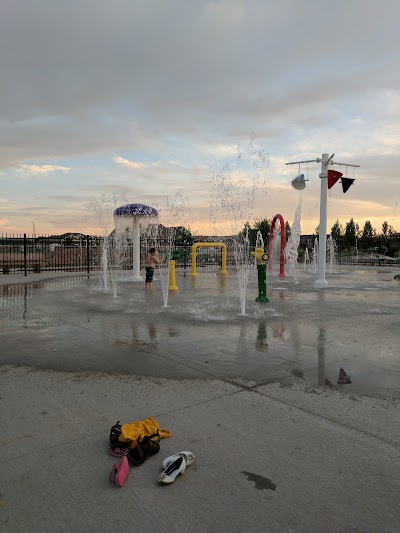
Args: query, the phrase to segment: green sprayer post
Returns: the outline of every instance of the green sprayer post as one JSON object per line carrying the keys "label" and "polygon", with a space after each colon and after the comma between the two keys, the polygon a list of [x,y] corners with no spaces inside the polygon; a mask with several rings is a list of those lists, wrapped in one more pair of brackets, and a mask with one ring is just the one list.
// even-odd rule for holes
{"label": "green sprayer post", "polygon": [[267,296],[267,292],[266,263],[258,263],[257,265],[258,279],[258,288],[259,294],[255,301],[258,302],[269,302],[269,300]]}

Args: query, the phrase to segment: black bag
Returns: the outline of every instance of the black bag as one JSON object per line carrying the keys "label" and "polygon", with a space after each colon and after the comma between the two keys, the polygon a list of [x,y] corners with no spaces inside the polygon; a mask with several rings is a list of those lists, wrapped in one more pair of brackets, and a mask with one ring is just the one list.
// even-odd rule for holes
{"label": "black bag", "polygon": [[[135,447],[131,447],[127,455],[128,459],[134,466],[138,466],[142,464],[149,457],[156,454],[160,451],[159,434],[157,430],[157,433],[150,436],[145,436],[142,441],[137,443]],[[155,437],[159,437],[157,441],[151,440]]]}
{"label": "black bag", "polygon": [[118,443],[118,439],[121,433],[121,428],[120,421],[119,421],[114,425],[112,427],[110,433],[110,445],[113,446],[118,444],[122,444],[123,443]]}

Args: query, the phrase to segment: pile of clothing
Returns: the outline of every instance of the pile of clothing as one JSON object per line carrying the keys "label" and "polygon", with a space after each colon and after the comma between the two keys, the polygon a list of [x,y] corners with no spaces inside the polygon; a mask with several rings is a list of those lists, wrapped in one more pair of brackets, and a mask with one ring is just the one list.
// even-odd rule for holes
{"label": "pile of clothing", "polygon": [[[110,481],[120,487],[124,485],[129,473],[129,465],[136,466],[142,465],[148,457],[158,454],[160,450],[160,440],[164,438],[168,438],[172,436],[171,432],[161,428],[157,421],[153,417],[149,417],[144,420],[139,420],[121,425],[119,421],[111,428],[110,435],[110,444],[108,448],[108,453],[113,456],[120,458],[120,462],[114,464],[109,477]],[[187,451],[182,451],[165,458],[162,462],[162,466],[163,470],[158,481],[162,484],[169,484],[175,481],[176,477],[184,473],[187,466],[194,462],[194,453]]]}

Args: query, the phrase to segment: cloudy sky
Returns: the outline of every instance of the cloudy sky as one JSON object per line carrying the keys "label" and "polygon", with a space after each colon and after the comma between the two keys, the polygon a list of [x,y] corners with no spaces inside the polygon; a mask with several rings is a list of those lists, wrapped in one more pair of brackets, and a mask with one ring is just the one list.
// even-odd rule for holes
{"label": "cloudy sky", "polygon": [[[229,218],[254,220],[279,214],[292,223],[299,195],[289,184],[299,169],[285,166],[285,162],[318,158],[323,153],[335,153],[334,161],[361,165],[359,169],[336,167],[356,182],[345,195],[339,182],[328,193],[328,230],[337,218],[344,224],[352,217],[362,226],[368,219],[379,232],[385,220],[400,232],[400,34],[399,30],[400,6],[397,0],[129,0],[2,0],[0,10],[0,233],[35,233],[56,233],[71,231],[99,232],[99,218],[95,211],[137,201],[159,208],[163,221],[189,225],[193,231],[231,233],[234,225]],[[310,180],[302,196],[302,233],[312,233],[319,221],[320,164],[311,163],[300,168]],[[233,198],[234,214],[225,205]]]}

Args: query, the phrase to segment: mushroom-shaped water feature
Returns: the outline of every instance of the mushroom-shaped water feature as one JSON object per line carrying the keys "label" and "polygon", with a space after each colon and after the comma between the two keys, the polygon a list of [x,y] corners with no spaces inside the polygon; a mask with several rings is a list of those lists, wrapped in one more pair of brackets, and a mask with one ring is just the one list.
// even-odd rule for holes
{"label": "mushroom-shaped water feature", "polygon": [[158,217],[158,212],[155,208],[142,204],[128,204],[115,209],[114,214],[115,227],[116,233],[123,233],[128,231],[132,238],[133,260],[133,281],[142,281],[142,277],[140,275],[140,233],[145,230],[149,223],[151,218]]}

